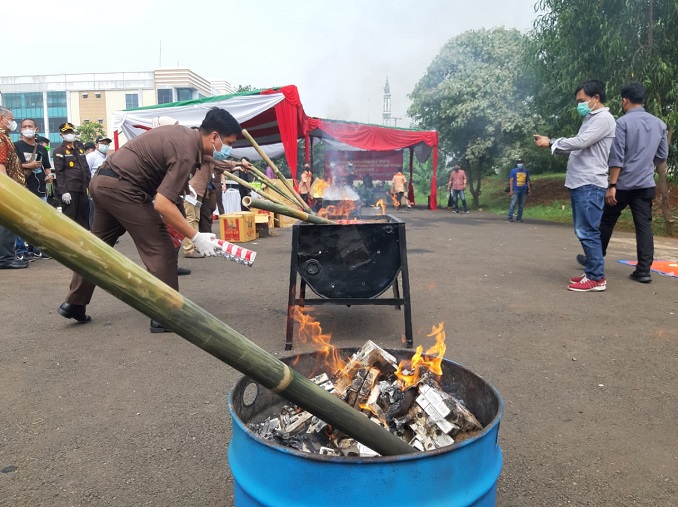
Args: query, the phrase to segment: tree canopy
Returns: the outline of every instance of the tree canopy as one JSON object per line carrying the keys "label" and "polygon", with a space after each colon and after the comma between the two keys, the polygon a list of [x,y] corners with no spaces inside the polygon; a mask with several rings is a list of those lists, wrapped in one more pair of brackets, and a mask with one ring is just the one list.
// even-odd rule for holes
{"label": "tree canopy", "polygon": [[527,38],[515,29],[496,28],[468,31],[451,39],[434,59],[423,78],[418,82],[410,96],[413,102],[408,112],[420,128],[435,129],[439,132],[441,148],[466,165],[471,174],[471,192],[477,207],[482,175],[488,172],[509,166],[522,156],[531,143],[537,117],[533,114],[524,75],[523,56]]}

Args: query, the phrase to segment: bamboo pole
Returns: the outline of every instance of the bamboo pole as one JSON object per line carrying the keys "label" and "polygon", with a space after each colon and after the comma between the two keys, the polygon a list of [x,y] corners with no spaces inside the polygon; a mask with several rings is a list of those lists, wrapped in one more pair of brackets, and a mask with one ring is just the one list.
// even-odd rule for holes
{"label": "bamboo pole", "polygon": [[8,177],[0,174],[0,224],[39,248],[67,267],[79,273],[105,290],[205,351],[342,431],[353,438],[383,455],[408,454],[416,450],[336,397],[328,393],[239,333],[153,276],[145,270],[57,211]]}
{"label": "bamboo pole", "polygon": [[326,219],[315,215],[311,215],[303,211],[275,204],[275,203],[266,201],[262,199],[253,199],[247,196],[242,199],[242,203],[247,207],[262,209],[285,215],[294,218],[311,223],[329,225],[337,225],[337,222]]}
{"label": "bamboo pole", "polygon": [[254,175],[259,181],[266,185],[266,188],[274,191],[283,197],[293,205],[295,206],[299,206],[296,200],[291,196],[280,188],[271,180],[262,173],[254,166],[250,164],[248,168]]}
{"label": "bamboo pole", "polygon": [[226,178],[236,182],[253,191],[260,195],[262,195],[274,203],[278,204],[282,206],[287,206],[286,202],[285,202],[271,194],[267,193],[262,193],[261,189],[258,189],[252,185],[248,182],[228,172],[223,173]]}
{"label": "bamboo pole", "polygon": [[277,167],[256,142],[246,129],[242,129],[243,136],[250,142],[262,158],[272,169],[278,178],[279,178],[294,197],[303,210],[309,214],[314,215],[314,213],[308,205],[295,190],[293,185],[291,185]]}

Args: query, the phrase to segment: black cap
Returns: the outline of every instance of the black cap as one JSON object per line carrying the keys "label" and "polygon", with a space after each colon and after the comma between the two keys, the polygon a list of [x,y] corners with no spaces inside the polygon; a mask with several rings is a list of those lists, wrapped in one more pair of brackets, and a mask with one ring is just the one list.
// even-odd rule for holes
{"label": "black cap", "polygon": [[101,142],[106,142],[110,143],[113,141],[109,138],[104,136],[98,136],[95,141],[97,144]]}
{"label": "black cap", "polygon": [[61,133],[71,130],[75,131],[76,130],[73,124],[69,122],[65,122],[67,123],[63,123],[59,126],[59,130]]}
{"label": "black cap", "polygon": [[524,163],[524,160],[522,158],[518,158],[520,159],[517,159],[517,163]]}
{"label": "black cap", "polygon": [[83,149],[86,150],[92,149],[92,150],[96,149],[96,147],[93,142],[88,142],[83,145]]}

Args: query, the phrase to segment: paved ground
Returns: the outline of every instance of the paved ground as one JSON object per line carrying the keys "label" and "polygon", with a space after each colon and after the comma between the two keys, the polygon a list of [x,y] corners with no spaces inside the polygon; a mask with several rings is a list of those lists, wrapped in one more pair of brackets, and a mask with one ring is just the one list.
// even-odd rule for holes
{"label": "paved ground", "polygon": [[[606,293],[575,293],[565,290],[568,277],[581,273],[573,258],[581,251],[570,227],[540,223],[507,224],[501,218],[477,212],[466,215],[416,210],[406,213],[416,343],[423,342],[432,325],[444,320],[447,331],[447,356],[479,374],[498,388],[506,404],[500,436],[505,461],[497,491],[500,506],[672,506],[678,497],[678,373],[678,280],[655,275],[651,286],[627,280],[631,268],[612,261],[635,258],[633,237],[622,233],[613,238],[608,257]],[[36,261],[26,270],[0,272],[4,313],[0,345],[0,506],[74,506],[85,505],[232,506],[232,485],[226,453],[230,436],[227,393],[240,374],[173,334],[150,335],[147,318],[100,290],[89,309],[95,321],[87,326],[74,325],[55,314],[69,284],[70,272],[53,261]],[[193,268],[193,275],[180,278],[183,293],[269,351],[283,355],[291,230],[277,230],[279,235],[249,244],[260,253],[253,269],[219,259],[181,260],[179,264]],[[403,330],[402,315],[389,307],[319,307],[314,314],[340,345],[361,345],[368,337],[386,346],[399,346]],[[678,259],[678,241],[658,240],[657,256]],[[138,260],[128,236],[121,240],[119,250]]]}

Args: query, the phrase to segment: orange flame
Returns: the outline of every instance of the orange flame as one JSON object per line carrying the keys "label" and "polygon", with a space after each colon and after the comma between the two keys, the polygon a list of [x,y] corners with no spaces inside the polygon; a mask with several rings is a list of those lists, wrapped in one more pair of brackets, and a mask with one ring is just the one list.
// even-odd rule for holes
{"label": "orange flame", "polygon": [[428,349],[425,354],[422,354],[423,348],[418,346],[415,353],[411,359],[401,361],[395,374],[400,381],[400,386],[403,391],[417,384],[421,377],[422,369],[427,370],[438,376],[442,375],[442,369],[441,364],[446,350],[445,339],[445,333],[442,322],[437,326],[433,326],[431,333],[426,336],[436,337],[436,344]]}
{"label": "orange flame", "polygon": [[293,318],[299,323],[298,339],[304,344],[310,344],[316,348],[319,356],[323,358],[324,362],[328,367],[329,371],[333,372],[343,368],[346,364],[340,355],[340,350],[330,343],[331,338],[331,334],[323,332],[319,322],[314,319],[308,314],[303,312],[301,308],[295,306]]}
{"label": "orange flame", "polygon": [[349,219],[351,214],[357,209],[357,201],[341,201],[338,206],[332,205],[320,209],[317,213],[318,216],[323,218],[330,219],[336,219],[338,218]]}
{"label": "orange flame", "polygon": [[319,178],[317,178],[314,182],[312,186],[311,191],[313,198],[322,198],[325,189],[329,186],[329,182]]}
{"label": "orange flame", "polygon": [[393,204],[395,208],[399,208],[400,206],[400,202],[397,197],[397,193],[394,193],[390,194],[391,198],[392,198]]}
{"label": "orange flame", "polygon": [[386,213],[386,205],[384,200],[383,199],[379,199],[376,203],[376,207],[377,206],[381,208],[381,215],[385,215]]}

